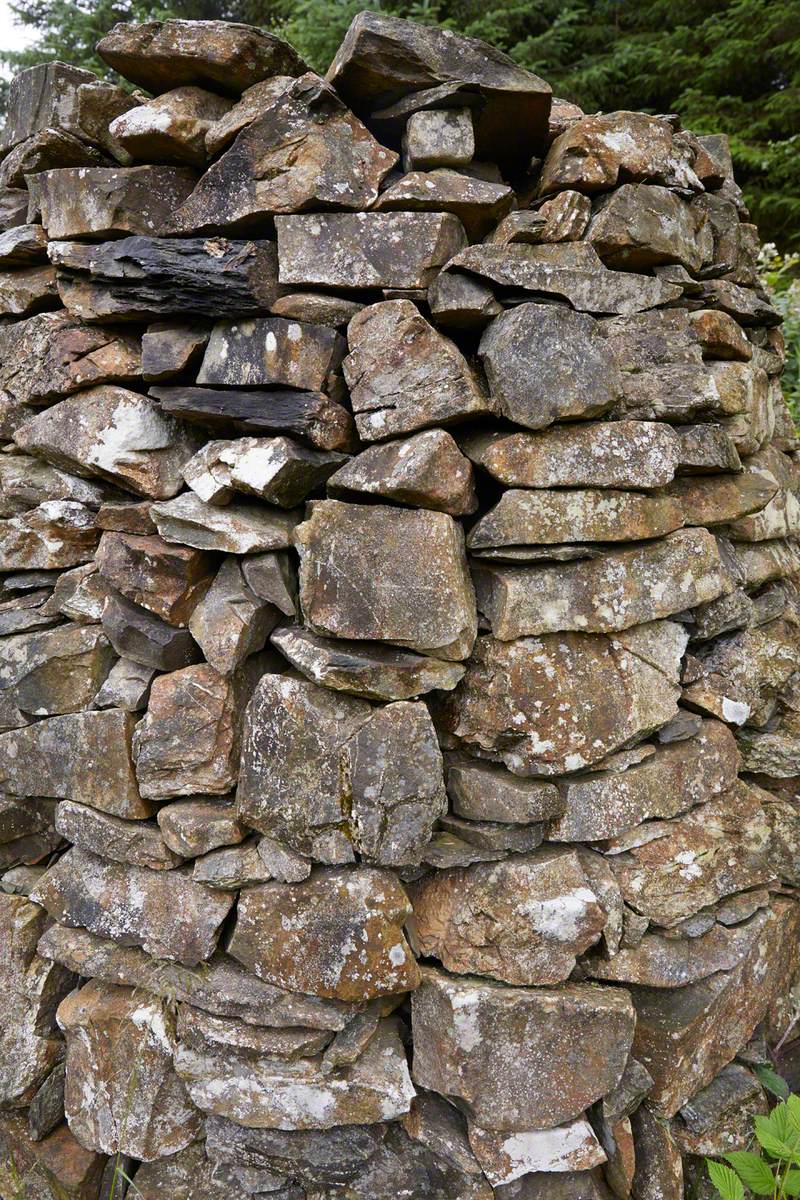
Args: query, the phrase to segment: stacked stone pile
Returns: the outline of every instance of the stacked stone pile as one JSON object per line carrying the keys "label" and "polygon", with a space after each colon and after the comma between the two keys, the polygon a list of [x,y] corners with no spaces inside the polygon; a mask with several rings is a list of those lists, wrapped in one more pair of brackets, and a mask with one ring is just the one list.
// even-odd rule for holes
{"label": "stacked stone pile", "polygon": [[779,1042],[787,1059],[800,957],[800,458],[779,380],[784,357],[778,317],[756,275],[756,242],[722,137],[694,137],[674,115],[584,114],[488,45],[383,15],[361,13],[322,80],[281,39],[241,25],[171,21],[116,26],[98,48],[134,93],[57,62],[14,79],[0,165],[0,985],[0,1197],[4,1200],[106,1200],[111,1194],[174,1200],[677,1200],[704,1192],[702,1157],[744,1147],[768,1099],[757,1074]]}

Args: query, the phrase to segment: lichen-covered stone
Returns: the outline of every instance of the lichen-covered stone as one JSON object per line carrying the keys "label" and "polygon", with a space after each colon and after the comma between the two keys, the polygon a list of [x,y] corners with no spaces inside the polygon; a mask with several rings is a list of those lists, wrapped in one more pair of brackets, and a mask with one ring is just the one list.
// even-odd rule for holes
{"label": "lichen-covered stone", "polygon": [[422,704],[399,702],[375,710],[364,700],[330,691],[303,680],[266,674],[259,682],[247,711],[243,735],[242,760],[237,798],[241,818],[250,825],[283,841],[299,852],[331,864],[352,861],[356,850],[365,861],[390,865],[417,864],[437,818],[446,809],[441,756],[427,708]]}
{"label": "lichen-covered stone", "polygon": [[312,215],[276,216],[275,222],[278,238],[279,276],[281,283],[330,287],[346,290],[381,287],[420,288],[430,283],[440,267],[465,244],[464,229],[453,214],[415,213],[317,213]]}
{"label": "lichen-covered stone", "polygon": [[175,1067],[195,1104],[206,1111],[252,1127],[297,1130],[327,1129],[333,1126],[366,1124],[399,1117],[407,1111],[414,1094],[402,1045],[393,1022],[385,1022],[362,1056],[352,1065],[334,1074],[323,1074],[317,1057],[292,1061],[221,1051],[198,1051],[181,1042],[175,1057]]}
{"label": "lichen-covered stone", "polygon": [[20,448],[53,464],[84,476],[99,476],[138,494],[157,499],[166,499],[176,494],[182,485],[181,468],[195,450],[192,435],[173,418],[163,415],[150,399],[121,387],[98,386],[62,401],[27,421],[15,431],[15,440]]}
{"label": "lichen-covered stone", "polygon": [[[687,638],[680,626],[670,622],[655,622],[615,635],[551,634],[509,642],[482,635],[478,639],[464,679],[441,703],[443,726],[464,747],[505,765],[518,775],[555,775],[584,768],[600,761],[607,753],[643,736],[670,720],[677,713],[677,673]],[[595,694],[604,696],[602,708],[593,703]],[[560,696],[559,706],[549,704],[554,693]]]}
{"label": "lichen-covered stone", "polygon": [[216,946],[221,925],[234,900],[233,893],[210,889],[193,881],[187,869],[158,870],[110,861],[78,848],[73,848],[47,871],[36,886],[32,897],[63,925],[85,927],[90,932],[117,941],[123,946],[140,946],[155,957],[171,959],[190,967],[210,957]]}
{"label": "lichen-covered stone", "polygon": [[310,72],[290,82],[286,88],[276,92],[260,113],[238,133],[232,145],[204,174],[193,192],[167,221],[167,233],[228,232],[254,227],[272,214],[300,212],[309,208],[336,206],[343,209],[366,210],[378,197],[378,186],[397,161],[395,153],[380,145],[366,128],[319,77]]}
{"label": "lichen-covered stone", "polygon": [[5,789],[15,794],[70,799],[116,815],[136,819],[151,815],[152,808],[139,794],[130,751],[134,722],[130,715],[116,711],[100,712],[84,712],[54,716],[25,727],[0,735],[0,782]]}
{"label": "lichen-covered stone", "polygon": [[713,536],[705,529],[679,530],[640,547],[613,551],[595,559],[546,567],[512,567],[485,565],[474,573],[478,606],[490,623],[494,635],[505,640],[564,629],[600,632],[622,630],[676,614],[734,589],[734,582],[725,566]]}
{"label": "lichen-covered stone", "polygon": [[58,1021],[67,1038],[67,1069],[65,1104],[70,1127],[86,1146],[107,1153],[126,1153],[150,1161],[181,1150],[199,1135],[202,1120],[173,1069],[172,1058],[176,1044],[174,1018],[163,1001],[144,997],[131,990],[92,981],[63,1001],[58,1010]]}
{"label": "lichen-covered stone", "polygon": [[474,598],[464,553],[463,534],[449,515],[427,511],[410,512],[383,506],[361,506],[326,500],[312,505],[308,520],[296,529],[296,542],[300,555],[300,601],[306,622],[314,632],[335,637],[386,641],[449,660],[458,660],[470,653],[476,633]]}
{"label": "lichen-covered stone", "polygon": [[139,24],[117,23],[98,43],[98,53],[105,62],[126,79],[157,94],[179,86],[201,86],[235,94],[263,79],[276,74],[300,74],[304,69],[304,63],[290,45],[282,39],[261,29],[225,21],[193,21],[170,19]]}
{"label": "lichen-covered stone", "polygon": [[369,447],[341,466],[327,480],[328,496],[348,499],[362,494],[381,496],[393,501],[416,507],[445,512],[455,517],[469,515],[477,506],[471,465],[461,452],[450,434],[444,430],[434,429],[421,432],[402,440]]}
{"label": "lichen-covered stone", "polygon": [[[412,999],[412,1023],[415,1046],[413,1077],[417,1083],[443,1095],[459,1097],[473,1122],[493,1131],[523,1132],[533,1128],[550,1129],[580,1115],[589,1104],[613,1088],[621,1077],[633,1037],[634,1011],[627,995],[620,989],[600,989],[576,983],[559,988],[513,988],[483,980],[458,978],[428,967],[422,969],[422,982]],[[558,1013],[560,1054],[552,1054],[553,1021]]]}
{"label": "lichen-covered stone", "polygon": [[608,423],[592,422],[557,425],[539,433],[471,433],[458,440],[463,452],[500,482],[511,487],[542,488],[569,487],[624,488],[647,490],[659,488],[670,482],[680,461],[681,446],[672,427],[654,422],[617,421]]}
{"label": "lichen-covered stone", "polygon": [[0,353],[2,360],[0,371],[0,386],[18,401],[34,405],[46,404],[87,387],[109,383],[130,383],[137,378],[141,365],[141,357],[137,339],[123,333],[85,325],[67,313],[41,313],[0,331]]}
{"label": "lichen-covered stone", "polygon": [[502,415],[530,429],[542,428],[560,419],[596,416],[609,408],[617,398],[621,386],[614,358],[596,331],[595,322],[587,315],[554,305],[522,304],[496,317],[481,339],[480,352],[492,394]]}
{"label": "lichen-covered stone", "polygon": [[134,732],[133,747],[137,780],[143,796],[160,799],[202,793],[225,795],[235,785],[238,772],[239,733],[243,710],[253,683],[246,670],[235,676],[224,676],[206,663],[199,663],[158,677],[153,681],[147,713]]}
{"label": "lichen-covered stone", "polygon": [[95,557],[100,575],[127,598],[175,626],[186,624],[200,599],[210,586],[212,564],[208,556],[190,548],[170,544],[155,536],[144,536],[107,531],[101,538]]}
{"label": "lichen-covered stone", "polygon": [[240,898],[229,952],[257,976],[275,985],[339,1000],[359,1000],[411,990],[419,985],[419,971],[401,929],[412,908],[399,882],[388,872],[374,869],[317,868],[307,881],[295,884],[269,883],[249,889]]}
{"label": "lichen-covered stone", "polygon": [[31,186],[41,211],[42,222],[49,239],[91,238],[100,239],[122,234],[157,235],[174,210],[191,192],[196,176],[189,168],[140,166],[127,168],[87,167],[67,167],[31,176]]}
{"label": "lichen-covered stone", "polygon": [[480,92],[485,105],[477,111],[475,129],[476,154],[515,164],[528,160],[544,134],[551,91],[543,80],[513,63],[506,55],[479,40],[407,21],[384,13],[362,12],[354,19],[328,71],[326,76],[355,111],[369,113],[378,101],[382,103],[441,84],[462,84]]}
{"label": "lichen-covered stone", "polygon": [[607,918],[574,853],[547,849],[513,857],[496,864],[479,864],[460,870],[434,872],[410,887],[414,911],[411,928],[421,955],[438,958],[448,970],[463,974],[487,975],[507,983],[521,985],[557,984],[566,979],[574,968],[576,957],[598,941]]}
{"label": "lichen-covered stone", "polygon": [[338,691],[348,692],[365,699],[379,701],[408,700],[433,690],[452,690],[465,673],[462,665],[424,656],[382,645],[322,638],[301,626],[288,625],[274,630],[270,639],[291,664],[312,681]]}

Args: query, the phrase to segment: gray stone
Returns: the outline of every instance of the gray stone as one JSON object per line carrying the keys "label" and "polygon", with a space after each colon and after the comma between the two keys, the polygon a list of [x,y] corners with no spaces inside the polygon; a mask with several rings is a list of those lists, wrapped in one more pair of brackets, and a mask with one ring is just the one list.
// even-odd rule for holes
{"label": "gray stone", "polygon": [[213,329],[198,377],[198,383],[214,385],[246,385],[289,387],[314,391],[323,389],[330,374],[338,365],[344,351],[344,344],[341,336],[328,326],[306,325],[276,317],[267,317],[249,320],[218,323]]}
{"label": "gray stone", "polygon": [[346,498],[362,494],[382,496],[411,506],[446,512],[453,516],[465,516],[475,511],[477,504],[471,464],[460,452],[451,435],[442,429],[431,429],[403,440],[369,447],[339,468],[327,479],[327,491],[330,496]]}
{"label": "gray stone", "polygon": [[526,303],[509,310],[494,320],[482,337],[479,349],[493,397],[502,415],[527,428],[538,429],[564,418],[595,416],[607,410],[617,399],[621,385],[614,357],[597,333],[596,324],[589,316],[560,306]]}
{"label": "gray stone", "polygon": [[377,200],[379,185],[397,161],[395,153],[382,146],[321,78],[309,72],[276,92],[252,121],[238,133],[232,145],[207,169],[191,195],[167,220],[166,233],[216,233],[254,228],[276,213],[295,213],[311,208],[367,209]]}
{"label": "gray stone", "polygon": [[132,158],[147,162],[161,162],[193,165],[203,168],[207,159],[205,137],[211,127],[227,113],[232,106],[232,101],[199,87],[190,85],[175,88],[146,103],[130,109],[116,118],[109,128],[109,133]]}
{"label": "gray stone", "polygon": [[233,676],[223,676],[205,662],[159,676],[153,681],[147,713],[134,732],[133,747],[138,784],[144,796],[159,799],[199,794],[225,795],[235,786],[238,770],[240,727],[244,708],[255,680],[264,666],[254,657]]}
{"label": "gray stone", "polygon": [[354,440],[354,424],[350,412],[323,393],[284,390],[276,391],[260,391],[201,388],[186,385],[151,389],[151,394],[159,403],[163,411],[226,435],[238,432],[259,435],[290,435],[299,437],[317,447],[329,450],[347,450],[352,448]]}
{"label": "gray stone", "polygon": [[464,166],[474,157],[475,145],[472,114],[469,108],[451,108],[416,112],[411,114],[406,125],[403,140],[403,159],[405,171],[422,170],[445,166]]}
{"label": "gray stone", "polygon": [[408,511],[382,506],[363,506],[323,500],[311,506],[309,518],[296,530],[296,544],[300,554],[300,601],[306,623],[315,634],[362,640],[382,640],[448,660],[457,660],[467,656],[475,640],[476,622],[472,586],[467,569],[461,530],[449,515],[427,511]]}
{"label": "gray stone", "polygon": [[260,80],[276,74],[300,74],[306,65],[289,44],[282,39],[261,29],[226,21],[191,21],[170,19],[140,23],[121,23],[114,26],[101,40],[97,47],[100,57],[122,76],[156,94],[180,86],[199,86],[236,94]]}
{"label": "gray stone", "polygon": [[407,1112],[414,1094],[403,1048],[394,1024],[387,1020],[358,1061],[334,1074],[323,1075],[318,1057],[287,1061],[268,1056],[237,1053],[233,1049],[199,1051],[181,1042],[175,1057],[175,1066],[194,1102],[205,1111],[259,1128],[298,1130],[321,1129],[350,1124],[360,1125],[397,1117]]}
{"label": "gray stone", "polygon": [[367,307],[353,318],[348,328],[349,353],[343,364],[359,433],[366,440],[378,440],[444,422],[452,423],[493,411],[475,372],[455,345],[431,326],[409,300],[392,300]]}
{"label": "gray stone", "polygon": [[319,488],[347,458],[342,454],[311,450],[288,438],[243,438],[232,441],[211,441],[184,467],[184,477],[191,488],[205,501],[217,504],[227,503],[236,492],[253,495],[284,508],[294,507]]}
{"label": "gray stone", "polygon": [[260,601],[246,585],[237,559],[230,557],[224,560],[210,588],[193,612],[189,622],[190,630],[208,662],[222,674],[230,674],[250,655],[263,649],[270,631],[281,615],[273,606]]}
{"label": "gray stone", "polygon": [[365,699],[377,701],[408,700],[433,690],[452,690],[463,676],[464,669],[461,665],[392,648],[378,643],[373,644],[321,638],[303,627],[288,625],[274,630],[270,639],[291,664],[312,681],[337,691],[348,692]]}
{"label": "gray stone", "polygon": [[466,242],[463,227],[453,214],[415,213],[318,213],[310,215],[277,216],[275,220],[278,238],[279,276],[281,284],[324,286],[345,290],[367,288],[416,288],[428,286],[439,270]]}
{"label": "gray stone", "polygon": [[203,549],[234,554],[247,554],[283,548],[291,544],[293,531],[298,519],[297,513],[253,504],[233,504],[223,508],[206,504],[192,493],[185,493],[168,502],[153,504],[151,514],[160,535],[166,540]]}
{"label": "gray stone", "polygon": [[470,821],[486,821],[496,823],[521,823],[538,822],[559,816],[564,808],[564,801],[556,786],[543,780],[523,779],[499,767],[460,756],[451,755],[446,759],[447,773],[447,789],[453,812]]}
{"label": "gray stone", "polygon": [[23,224],[8,230],[0,235],[0,263],[4,267],[14,267],[31,265],[46,260],[47,242],[46,234],[40,225]]}
{"label": "gray stone", "polygon": [[498,502],[473,525],[467,538],[467,547],[472,550],[490,547],[585,542],[639,541],[663,536],[681,527],[686,519],[681,501],[662,495],[647,495],[607,488],[594,490],[545,490],[511,489],[504,491]]}
{"label": "gray stone", "polygon": [[606,191],[617,186],[620,176],[627,181],[656,183],[670,187],[702,189],[691,165],[694,157],[688,145],[676,137],[668,119],[627,111],[618,112],[587,116],[570,125],[552,144],[544,164],[539,186],[541,195],[573,187],[585,192]]}
{"label": "gray stone", "polygon": [[70,843],[103,858],[153,870],[166,870],[180,865],[183,859],[179,853],[175,853],[165,841],[157,826],[150,822],[126,820],[65,799],[56,806],[55,828]]}
{"label": "gray stone", "polygon": [[734,582],[722,561],[714,537],[704,529],[678,531],[642,547],[610,552],[599,558],[551,567],[515,568],[485,565],[474,571],[479,610],[488,618],[495,636],[506,640],[565,629],[604,633],[624,629],[669,616],[733,590]]}
{"label": "gray stone", "polygon": [[192,435],[173,418],[163,415],[151,400],[127,389],[101,385],[64,400],[29,420],[16,430],[15,439],[20,448],[59,467],[85,475],[106,479],[140,495],[161,499],[175,495],[182,485],[181,468],[195,449]]}
{"label": "gray stone", "polygon": [[[113,591],[109,591],[101,607],[103,631],[120,657],[150,670],[149,685],[153,670],[173,671],[196,662],[200,656],[200,651],[188,630],[177,628]],[[99,692],[95,703],[101,708]],[[141,676],[141,671],[133,674]]]}
{"label": "gray stone", "polygon": [[563,487],[629,488],[644,490],[659,488],[670,482],[676,471],[683,447],[671,426],[649,421],[617,421],[576,423],[554,426],[541,433],[470,433],[458,440],[464,453],[501,483],[514,487],[542,488]]}
{"label": "gray stone", "polygon": [[263,675],[246,713],[238,798],[239,812],[246,823],[277,838],[299,852],[329,863],[352,861],[354,848],[369,862],[397,865],[418,863],[435,821],[445,809],[441,756],[427,709],[420,703],[397,702],[375,710],[364,701],[285,676]]}
{"label": "gray stone", "polygon": [[157,815],[158,826],[164,841],[171,851],[177,856],[192,857],[205,854],[221,846],[234,845],[244,840],[246,832],[237,819],[236,805],[231,802],[214,798],[197,797],[166,804],[160,808]]}
{"label": "gray stone", "polygon": [[74,713],[47,718],[29,726],[0,735],[0,785],[14,794],[69,799],[119,816],[137,819],[151,815],[152,806],[142,799],[137,786],[130,754],[131,739],[134,723],[129,715],[115,711]]}
{"label": "gray stone", "polygon": [[41,311],[58,307],[58,295],[55,270],[51,266],[37,265],[10,270],[0,271],[0,316],[28,317]]}
{"label": "gray stone", "polygon": [[4,700],[15,705],[25,713],[42,717],[81,711],[89,708],[96,692],[103,682],[111,666],[113,654],[106,638],[97,626],[67,625],[55,629],[24,634],[0,640],[0,693]]}
{"label": "gray stone", "polygon": [[187,868],[154,871],[143,867],[108,861],[79,848],[73,848],[46,872],[32,894],[32,899],[44,907],[62,925],[81,926],[102,937],[108,937],[124,946],[137,946],[159,958],[170,959],[191,967],[210,957],[215,948],[221,925],[233,903],[234,894],[211,889],[193,881]]}
{"label": "gray stone", "polygon": [[596,841],[612,837],[654,818],[672,818],[729,789],[736,780],[739,756],[735,740],[725,725],[715,721],[703,721],[699,735],[659,749],[645,760],[622,771],[600,771],[563,781],[559,788],[566,809],[550,826],[548,837],[556,841]]}
{"label": "gray stone", "polygon": [[513,63],[505,54],[479,40],[381,13],[363,12],[355,17],[325,77],[357,112],[368,114],[379,105],[386,105],[403,97],[442,84],[480,93],[483,103],[474,116],[476,156],[519,166],[526,165],[545,134],[551,91],[544,81]]}
{"label": "gray stone", "polygon": [[586,237],[607,264],[617,269],[643,269],[664,263],[678,263],[695,273],[713,257],[713,241],[710,230],[701,212],[667,188],[644,184],[626,183],[596,202]]}
{"label": "gray stone", "polygon": [[164,959],[152,958],[137,946],[125,946],[80,928],[71,929],[54,923],[40,939],[41,957],[55,960],[77,974],[144,990],[172,1001],[184,1001],[216,1015],[238,1018],[251,1024],[279,1027],[305,1026],[325,1030],[342,1030],[355,1011],[344,1003],[284,991],[258,979],[232,959],[217,951],[206,961],[194,968]]}
{"label": "gray stone", "polygon": [[[472,978],[459,978],[431,968],[422,968],[422,984],[412,997],[412,1023],[415,1047],[414,1082],[448,1097],[459,1097],[471,1120],[487,1129],[524,1132],[534,1127],[550,1129],[583,1113],[587,1106],[610,1091],[621,1078],[633,1037],[635,1013],[627,994],[620,989],[603,989],[581,984],[568,984],[558,989],[510,987]],[[554,1013],[558,1013],[561,1052],[555,1057],[551,1053]]]}
{"label": "gray stone", "polygon": [[655,923],[668,928],[724,896],[770,882],[774,877],[767,851],[773,834],[757,794],[739,781],[729,791],[669,823],[659,822],[645,828],[646,839],[639,844],[633,837],[630,848],[610,855],[608,861],[627,903]]}
{"label": "gray stone", "polygon": [[521,244],[499,245],[474,245],[454,253],[446,265],[447,272],[466,272],[509,292],[516,298],[533,294],[567,302],[577,311],[598,314],[634,314],[679,299],[682,291],[679,287],[651,276],[611,270],[605,267],[594,248],[585,242],[538,245]]}
{"label": "gray stone", "polygon": [[[514,192],[507,184],[472,177],[457,170],[441,167],[434,170],[412,170],[383,190],[374,206],[378,211],[435,211],[452,213],[460,220],[470,241],[475,241],[491,228],[508,212],[515,202]],[[415,116],[439,115],[435,113],[420,113]]]}
{"label": "gray stone", "polygon": [[65,312],[40,314],[0,330],[0,352],[2,359],[0,370],[0,386],[18,401],[35,405],[47,404],[84,388],[106,383],[130,383],[138,378],[141,368],[141,357],[137,338],[120,332],[88,326]]}
{"label": "gray stone", "polygon": [[57,1019],[67,1038],[67,1068],[65,1106],[69,1124],[84,1145],[109,1154],[124,1152],[147,1161],[178,1152],[198,1137],[202,1120],[173,1069],[172,1056],[176,1046],[175,1019],[163,1001],[144,997],[129,989],[92,981],[61,1002]]}

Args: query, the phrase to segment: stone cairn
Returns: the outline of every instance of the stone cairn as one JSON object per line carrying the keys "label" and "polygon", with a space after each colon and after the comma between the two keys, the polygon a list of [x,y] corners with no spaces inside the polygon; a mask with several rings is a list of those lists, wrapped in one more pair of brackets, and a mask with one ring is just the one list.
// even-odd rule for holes
{"label": "stone cairn", "polygon": [[143,92],[131,94],[60,62],[35,67],[14,79],[0,170],[0,572],[0,1011],[0,1196],[5,1200],[234,1200],[606,1200],[705,1197],[702,1156],[748,1145],[753,1116],[768,1109],[757,1069],[791,1032],[800,922],[799,446],[778,382],[784,356],[778,318],[756,276],[756,243],[722,136],[695,137],[674,117],[625,112],[587,116],[489,45],[368,11],[357,17],[323,80],[282,40],[243,25],[171,21],[117,26],[99,44],[101,58]]}

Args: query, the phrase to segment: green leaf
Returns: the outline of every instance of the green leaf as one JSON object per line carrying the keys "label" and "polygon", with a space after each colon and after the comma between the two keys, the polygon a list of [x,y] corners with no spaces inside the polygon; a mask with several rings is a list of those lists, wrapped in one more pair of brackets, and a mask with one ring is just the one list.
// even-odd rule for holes
{"label": "green leaf", "polygon": [[765,1196],[770,1196],[774,1193],[775,1180],[772,1170],[762,1158],[754,1153],[741,1151],[727,1153],[724,1157],[737,1173],[746,1187],[756,1195]]}
{"label": "green leaf", "polygon": [[766,1117],[756,1117],[756,1134],[759,1146],[774,1158],[779,1158],[785,1163],[791,1163],[795,1156],[794,1146],[789,1146],[782,1138],[778,1138],[767,1128],[759,1127],[758,1121],[765,1121]]}
{"label": "green leaf", "polygon": [[707,1169],[710,1178],[723,1200],[744,1200],[744,1188],[742,1182],[733,1170],[724,1164],[706,1158]]}
{"label": "green leaf", "polygon": [[784,1079],[775,1071],[770,1067],[766,1065],[761,1065],[757,1067],[755,1072],[759,1080],[765,1089],[781,1100],[787,1100],[790,1094],[790,1090],[788,1085]]}
{"label": "green leaf", "polygon": [[800,1196],[800,1170],[792,1169],[787,1172],[783,1180],[782,1187],[783,1195],[787,1197],[796,1197]]}

